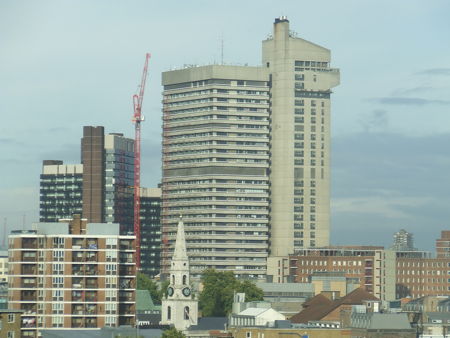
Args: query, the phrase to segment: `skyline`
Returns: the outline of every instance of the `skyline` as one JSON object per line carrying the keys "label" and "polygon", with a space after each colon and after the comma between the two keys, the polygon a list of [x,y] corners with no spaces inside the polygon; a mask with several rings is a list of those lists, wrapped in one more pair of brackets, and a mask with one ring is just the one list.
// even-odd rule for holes
{"label": "skyline", "polygon": [[[160,181],[161,72],[188,64],[220,63],[222,40],[225,64],[260,65],[259,44],[271,31],[274,18],[285,14],[300,37],[327,47],[332,51],[332,65],[341,68],[341,85],[334,90],[332,105],[332,195],[331,243],[336,244],[391,244],[393,234],[402,227],[415,235],[415,246],[421,249],[434,249],[434,240],[448,225],[450,197],[447,192],[450,180],[445,174],[450,167],[449,153],[445,146],[450,138],[450,120],[448,116],[450,80],[449,48],[444,38],[450,27],[445,17],[450,5],[443,1],[436,1],[431,5],[412,0],[406,7],[384,1],[361,4],[356,1],[342,1],[339,6],[330,1],[322,9],[305,2],[288,1],[275,5],[267,1],[239,3],[240,11],[234,11],[229,4],[198,2],[201,8],[173,1],[163,6],[155,2],[133,1],[133,6],[103,1],[93,2],[44,1],[34,5],[5,0],[0,6],[0,27],[5,34],[0,43],[0,112],[6,123],[1,125],[0,147],[4,160],[0,169],[3,179],[0,184],[0,222],[6,216],[11,229],[22,228],[22,214],[26,214],[27,228],[33,220],[37,222],[40,172],[43,159],[61,159],[68,163],[78,163],[82,125],[104,125],[106,132],[122,132],[128,137],[133,137],[131,98],[137,88],[146,51],[152,53],[149,69],[149,79],[144,104],[142,186],[153,187]],[[358,230],[353,238],[345,238],[352,230]],[[369,232],[378,224],[383,225],[374,233]],[[348,16],[337,15],[344,7]],[[259,14],[256,18],[251,15],[255,9]],[[175,3],[178,11],[169,10]]]}

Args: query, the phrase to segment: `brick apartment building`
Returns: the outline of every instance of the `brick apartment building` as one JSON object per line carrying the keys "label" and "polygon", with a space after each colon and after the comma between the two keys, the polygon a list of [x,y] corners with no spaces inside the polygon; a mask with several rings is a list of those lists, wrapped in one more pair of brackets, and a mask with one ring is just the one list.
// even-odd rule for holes
{"label": "brick apartment building", "polygon": [[9,237],[9,306],[13,309],[23,311],[22,320],[22,337],[36,337],[40,329],[91,328],[100,328],[106,326],[133,325],[135,313],[135,288],[136,284],[135,257],[135,237],[119,235],[119,224],[90,223],[76,215],[73,220],[68,220],[57,223],[35,223],[31,231],[14,231]]}

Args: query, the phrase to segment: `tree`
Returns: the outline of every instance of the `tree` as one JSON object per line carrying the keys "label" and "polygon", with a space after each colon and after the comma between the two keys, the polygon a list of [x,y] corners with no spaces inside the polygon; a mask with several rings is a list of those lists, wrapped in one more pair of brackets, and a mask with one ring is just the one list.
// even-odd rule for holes
{"label": "tree", "polygon": [[163,295],[166,291],[167,290],[168,282],[163,282],[159,288],[158,284],[148,277],[146,274],[138,272],[137,277],[137,289],[140,290],[148,290],[150,293],[152,299],[155,304],[161,304],[161,300]]}
{"label": "tree", "polygon": [[203,272],[201,279],[203,284],[203,290],[200,294],[199,301],[199,306],[202,312],[203,316],[222,317],[227,315],[231,311],[233,301],[234,293],[240,293],[244,292],[246,295],[246,301],[256,301],[263,300],[263,291],[250,281],[247,280],[243,281],[238,280],[231,271],[222,272],[212,269],[208,269]]}
{"label": "tree", "polygon": [[162,334],[162,338],[186,338],[186,336],[180,331],[173,327],[170,328],[165,330],[164,330]]}

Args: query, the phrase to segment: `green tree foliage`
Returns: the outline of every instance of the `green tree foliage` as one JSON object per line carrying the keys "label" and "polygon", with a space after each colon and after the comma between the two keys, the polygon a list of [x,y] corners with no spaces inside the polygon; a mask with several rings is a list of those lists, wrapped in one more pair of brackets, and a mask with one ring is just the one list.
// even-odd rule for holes
{"label": "green tree foliage", "polygon": [[162,334],[162,338],[185,338],[186,336],[180,331],[173,327],[172,328],[164,330]]}
{"label": "green tree foliage", "polygon": [[226,316],[231,311],[234,293],[240,293],[244,292],[246,295],[246,301],[258,301],[263,300],[263,291],[250,281],[247,280],[243,281],[238,280],[232,272],[220,272],[213,269],[208,269],[203,272],[202,276],[203,290],[200,295],[199,300],[199,306],[202,312],[203,316],[219,317]]}
{"label": "green tree foliage", "polygon": [[163,296],[163,295],[166,291],[167,290],[168,282],[163,282],[159,288],[158,284],[151,279],[145,274],[141,273],[138,272],[137,277],[137,289],[140,290],[148,290],[150,293],[152,299],[155,304],[161,304],[161,300]]}

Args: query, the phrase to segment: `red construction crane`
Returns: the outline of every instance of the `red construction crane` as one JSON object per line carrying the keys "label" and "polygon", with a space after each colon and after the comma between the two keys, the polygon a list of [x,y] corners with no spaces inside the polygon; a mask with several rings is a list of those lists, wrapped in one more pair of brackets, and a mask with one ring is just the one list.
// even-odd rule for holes
{"label": "red construction crane", "polygon": [[141,242],[140,233],[140,173],[141,151],[141,122],[144,121],[144,117],[141,113],[143,99],[144,93],[148,70],[148,62],[151,55],[147,52],[144,67],[139,92],[139,94],[133,95],[133,102],[134,112],[132,120],[135,126],[134,161],[134,233],[136,237],[136,266],[138,270],[140,267],[140,240]]}

